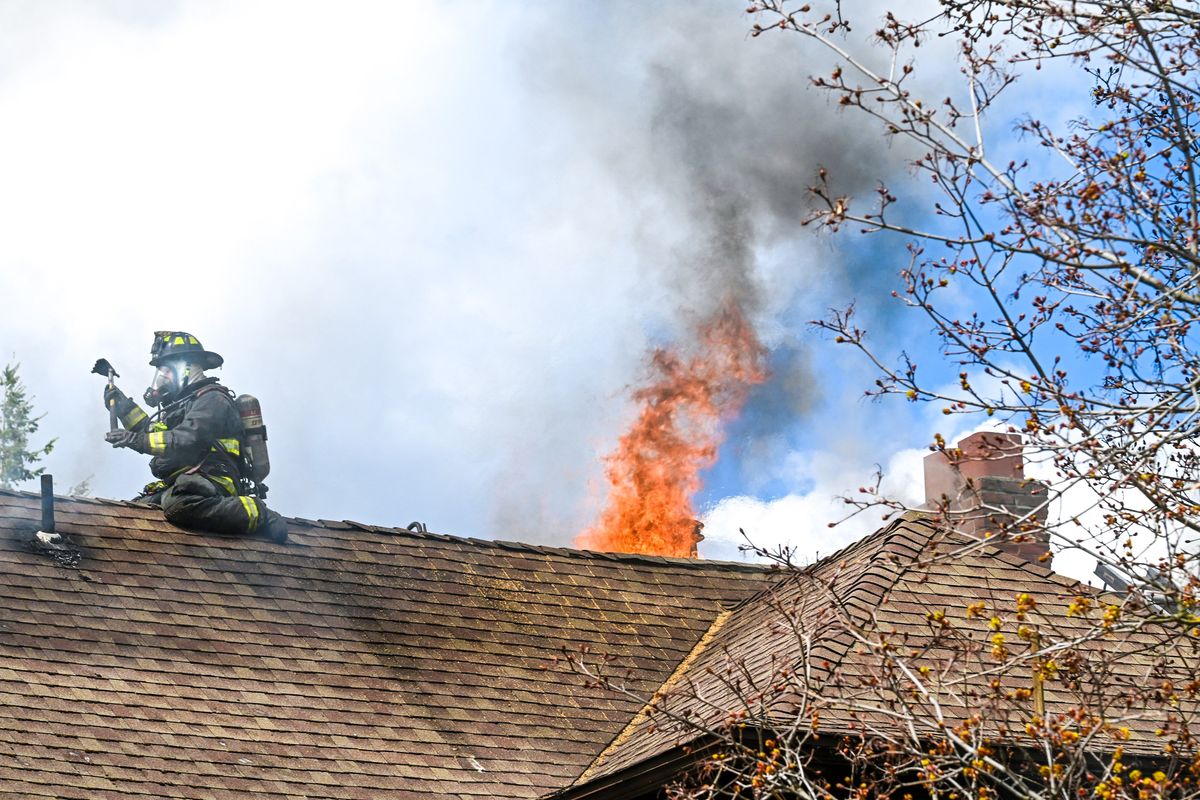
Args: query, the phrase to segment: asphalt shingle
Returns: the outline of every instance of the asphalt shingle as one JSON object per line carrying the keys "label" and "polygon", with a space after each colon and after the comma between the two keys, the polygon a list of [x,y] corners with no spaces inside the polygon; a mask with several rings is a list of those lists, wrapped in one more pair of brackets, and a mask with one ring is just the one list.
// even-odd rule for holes
{"label": "asphalt shingle", "polygon": [[664,682],[722,610],[768,585],[776,576],[761,567],[691,560],[619,556],[409,532],[341,522],[293,521],[289,546],[182,531],[166,523],[158,510],[124,503],[58,498],[56,520],[80,559],[71,566],[30,546],[40,516],[36,495],[0,491],[0,793],[24,797],[155,798],[403,798],[434,795],[455,798],[533,798],[563,787],[575,780],[638,711],[638,703],[588,685],[554,663],[556,656],[585,647],[611,654],[632,669],[631,689],[648,694]]}
{"label": "asphalt shingle", "polygon": [[[1043,684],[1046,717],[1082,708],[1103,715],[1108,726],[1127,729],[1125,740],[1102,734],[1109,748],[1119,745],[1131,754],[1162,755],[1170,741],[1159,732],[1179,728],[1179,718],[1200,713],[1200,684],[1195,681],[1195,665],[1200,662],[1200,639],[1185,627],[1159,624],[1153,609],[1126,609],[1123,628],[1106,635],[1098,623],[1103,605],[1121,601],[998,548],[943,531],[930,517],[911,513],[836,554],[791,575],[717,619],[686,661],[576,782],[577,788],[619,775],[622,771],[702,738],[703,729],[720,729],[732,711],[752,706],[758,718],[791,724],[804,694],[806,713],[819,712],[821,731],[844,731],[877,725],[895,731],[895,719],[865,710],[886,708],[896,691],[884,680],[883,660],[899,653],[915,667],[929,666],[928,686],[947,725],[959,724],[997,691],[1033,688],[1032,663],[1018,658],[1029,646],[1018,630],[1023,623],[1038,630],[1044,644],[1069,643],[1077,671],[1068,681],[1065,672]],[[918,726],[934,738],[940,730],[930,708],[913,701]],[[994,634],[1001,633],[1015,657],[998,661],[989,650]],[[1019,732],[1033,707],[1030,693],[1023,700],[1003,701],[1021,717]],[[1068,613],[1078,596],[1092,600],[1091,613]],[[1033,600],[1022,621],[1017,619],[1016,601],[1023,593]],[[1171,685],[1179,697],[1162,701],[1154,695],[1159,685]],[[977,619],[968,615],[967,607],[979,602],[985,610]],[[954,631],[944,638],[940,613]],[[875,646],[885,639],[889,648],[885,657]]]}

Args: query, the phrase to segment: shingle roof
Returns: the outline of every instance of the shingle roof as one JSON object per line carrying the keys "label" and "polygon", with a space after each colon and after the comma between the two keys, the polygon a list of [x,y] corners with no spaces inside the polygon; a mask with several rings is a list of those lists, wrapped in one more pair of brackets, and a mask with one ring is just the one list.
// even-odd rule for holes
{"label": "shingle roof", "polygon": [[[810,661],[814,668],[813,683],[822,684],[849,644],[843,626],[836,624],[843,617],[869,613],[896,578],[895,551],[907,545],[907,552],[916,552],[906,540],[907,526],[896,525],[866,538],[742,602],[728,617],[717,621],[720,628],[702,639],[703,648],[694,653],[685,672],[673,676],[668,687],[659,689],[659,700],[643,710],[616,742],[579,778],[578,784],[614,773],[698,736],[692,724],[672,724],[669,714],[708,707],[708,714],[693,718],[695,722],[719,727],[726,711],[740,707],[739,696],[761,696],[765,703],[784,700],[772,689],[777,671],[802,659],[799,639],[789,631],[794,621],[819,634],[814,638]],[[734,687],[724,679],[729,664],[736,664],[745,682]]]}
{"label": "shingle roof", "polygon": [[[732,712],[750,705],[759,719],[795,720],[800,694],[778,687],[806,682],[811,691],[805,713],[819,710],[822,730],[847,731],[849,724],[895,726],[894,719],[872,720],[861,708],[886,706],[889,689],[871,677],[886,674],[879,666],[882,656],[867,643],[884,636],[892,653],[905,652],[914,665],[929,665],[942,712],[952,725],[975,711],[988,693],[990,680],[998,677],[1005,689],[1031,687],[1031,662],[1015,661],[1005,670],[989,659],[990,617],[996,613],[1003,623],[999,630],[1016,651],[1023,649],[1013,604],[1022,592],[1037,603],[1025,620],[1039,626],[1047,642],[1064,641],[1096,629],[1097,614],[1072,616],[1066,610],[1075,597],[1120,601],[990,545],[970,542],[944,532],[928,517],[909,513],[887,527],[750,598],[716,621],[686,662],[574,785],[583,788],[614,780],[627,770],[702,739],[700,728],[720,729]],[[1153,701],[1152,692],[1164,678],[1193,673],[1200,660],[1200,643],[1183,630],[1163,628],[1145,619],[1136,632],[1100,637],[1075,649],[1084,656],[1106,653],[1103,673],[1082,674],[1080,689],[1070,689],[1061,682],[1045,683],[1045,705],[1049,715],[1077,706],[1104,707],[1112,723],[1129,727],[1131,738],[1120,743],[1130,753],[1162,754],[1164,741],[1154,734],[1179,707]],[[954,629],[953,648],[939,640],[939,611]],[[987,612],[979,619],[967,619],[966,606],[983,602]],[[1195,695],[1184,704],[1195,711]],[[928,718],[930,736],[938,731]]]}
{"label": "shingle roof", "polygon": [[0,493],[0,795],[29,797],[84,798],[404,798],[433,795],[455,798],[531,798],[567,786],[638,712],[637,703],[588,686],[564,670],[544,668],[562,651],[589,647],[617,656],[634,669],[631,688],[648,695],[667,678],[721,611],[776,579],[762,567],[706,561],[611,555],[409,532],[341,522],[292,520],[289,546],[185,532],[167,524],[157,509],[103,501],[58,499],[58,527],[78,549],[78,563],[50,558],[28,544],[40,518],[35,494]]}

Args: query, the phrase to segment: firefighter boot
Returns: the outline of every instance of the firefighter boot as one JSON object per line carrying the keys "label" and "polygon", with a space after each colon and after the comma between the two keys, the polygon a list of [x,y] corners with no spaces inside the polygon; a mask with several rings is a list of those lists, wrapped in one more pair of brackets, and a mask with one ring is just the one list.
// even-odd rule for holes
{"label": "firefighter boot", "polygon": [[288,540],[288,529],[286,521],[279,513],[272,510],[266,509],[266,524],[262,526],[262,530],[266,537],[271,541],[280,544],[285,544]]}

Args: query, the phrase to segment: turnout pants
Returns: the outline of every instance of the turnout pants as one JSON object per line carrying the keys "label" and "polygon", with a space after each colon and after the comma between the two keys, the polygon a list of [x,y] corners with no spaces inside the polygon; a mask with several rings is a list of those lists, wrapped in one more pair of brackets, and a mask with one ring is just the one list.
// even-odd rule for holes
{"label": "turnout pants", "polygon": [[162,508],[166,519],[173,524],[183,527],[207,530],[217,533],[243,535],[258,532],[260,524],[266,525],[268,512],[264,503],[259,498],[228,494],[221,488],[200,474],[185,474],[179,476],[174,483],[155,498]]}

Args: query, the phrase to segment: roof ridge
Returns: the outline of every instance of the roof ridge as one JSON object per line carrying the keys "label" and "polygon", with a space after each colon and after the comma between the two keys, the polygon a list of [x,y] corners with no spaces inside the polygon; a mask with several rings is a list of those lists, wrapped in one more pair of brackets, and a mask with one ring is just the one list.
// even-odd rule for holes
{"label": "roof ridge", "polygon": [[[349,520],[310,519],[284,516],[289,523],[307,527],[331,530],[351,528],[375,534],[466,544],[478,547],[498,547],[503,549],[547,555],[556,555],[575,558],[602,559],[624,562],[748,572],[768,572],[779,569],[776,565],[758,562],[736,562],[723,560],[608,552],[548,545],[540,545],[510,540],[460,536],[426,531],[414,531],[407,528],[376,525]],[[143,503],[86,496],[56,495],[56,501],[86,503],[129,508],[144,509],[149,507]],[[41,493],[0,488],[0,494],[40,501]]]}
{"label": "roof ridge", "polygon": [[[785,574],[783,578],[742,600],[717,616],[709,628],[667,678],[654,692],[653,698],[642,705],[641,709],[627,725],[575,780],[569,788],[576,788],[598,779],[597,772],[603,769],[613,750],[646,718],[653,699],[669,692],[701,653],[707,650],[710,641],[734,616],[753,604],[761,603],[779,595],[786,588],[799,581],[812,580],[819,571],[848,559],[857,550],[873,546],[881,550],[902,533],[914,527],[925,528],[924,538],[926,542],[937,532],[925,515],[907,512],[893,519],[886,525],[812,564]],[[872,558],[845,596],[828,598],[839,614],[859,608],[861,613],[868,613],[877,603],[864,602],[858,598],[861,585],[879,583],[868,578],[886,569],[892,573],[890,578],[885,574],[878,594],[880,598],[895,585],[904,571],[916,561],[915,554],[921,551],[917,548],[912,558],[902,565],[896,564],[896,559]],[[822,668],[828,675],[834,671],[853,645],[853,638],[846,629],[832,634],[825,646],[827,657],[822,658]],[[850,619],[848,623],[853,626],[858,620]],[[780,702],[787,702],[787,697],[781,697]]]}
{"label": "roof ridge", "polygon": [[[837,614],[845,618],[845,623],[821,644],[826,653],[821,659],[823,672],[827,675],[834,675],[857,640],[851,633],[851,627],[860,627],[881,603],[883,599],[898,583],[903,575],[911,568],[937,531],[926,515],[913,512],[905,512],[891,521],[888,525],[867,536],[796,576],[798,578],[813,578],[816,570],[846,560],[846,556],[857,546],[877,545],[876,555],[880,554],[905,533],[912,532],[921,536],[920,545],[914,548],[913,555],[902,562],[892,552],[890,557],[873,557],[843,596],[838,597],[830,590],[828,599]],[[778,703],[788,704],[788,697],[779,697]],[[923,535],[913,528],[925,528]],[[880,580],[871,580],[871,576],[877,576]]]}
{"label": "roof ridge", "polygon": [[[856,600],[862,595],[863,609],[872,609],[878,606],[889,590],[893,588],[903,574],[917,559],[937,530],[922,516],[906,513],[895,519],[877,534],[878,540],[878,552],[884,551],[905,532],[911,530],[915,524],[927,528],[912,557],[901,564],[893,557],[872,558],[865,569],[842,600],[842,605],[848,607],[852,599]],[[885,583],[877,586],[865,578],[881,573]],[[889,553],[891,557],[897,554]]]}
{"label": "roof ridge", "polygon": [[[911,556],[901,563],[895,558],[873,558],[838,605],[852,615],[850,622],[860,623],[880,605],[889,592],[896,587],[908,570],[920,563],[922,555],[939,534],[944,534],[945,538],[959,538],[979,546],[982,552],[1011,566],[1027,571],[1063,586],[1068,589],[1082,586],[1079,582],[1059,575],[1041,564],[1036,564],[986,541],[971,539],[954,530],[944,531],[928,512],[909,511],[903,513],[882,530],[855,543],[860,544],[879,539],[879,551],[883,551],[905,531],[916,533],[921,537]],[[836,670],[849,652],[854,639],[844,631],[830,638],[835,657],[827,659],[829,672]],[[813,567],[826,566],[833,560],[831,556]],[[883,580],[878,582],[867,580],[872,574],[879,575]],[[835,555],[840,556],[851,551],[849,546]],[[851,605],[851,597],[859,602]],[[918,528],[924,528],[923,534],[918,532]]]}
{"label": "roof ridge", "polygon": [[892,520],[885,526],[852,542],[831,554],[811,564],[786,572],[787,568],[776,565],[782,576],[780,580],[739,602],[730,609],[735,611],[781,589],[787,584],[806,578],[810,578],[818,571],[845,560],[854,550],[867,547],[882,537],[887,537],[904,522],[928,523],[926,517],[915,512],[906,512]]}
{"label": "roof ridge", "polygon": [[883,526],[868,534],[861,537],[829,555],[822,558],[802,568],[798,572],[807,573],[814,572],[835,563],[842,561],[856,549],[864,548],[876,541],[877,537],[886,537],[893,533],[899,526],[905,523],[920,523],[929,524],[930,520],[927,515],[919,511],[905,511],[889,520]]}
{"label": "roof ridge", "polygon": [[[1057,573],[1051,568],[1012,553],[996,544],[990,539],[979,539],[968,536],[959,531],[947,531],[947,536],[961,539],[965,543],[978,547],[990,557],[996,558],[1011,566],[1024,569],[1044,578],[1053,580],[1067,588],[1084,587],[1089,586],[1082,582]],[[903,522],[919,523],[932,527],[929,538],[935,533],[938,526],[934,512],[918,509],[912,509],[902,513],[888,523],[886,527],[853,542],[832,554],[803,568],[802,572],[818,569],[845,558],[851,550],[864,545],[873,539],[875,535],[899,526]]]}

